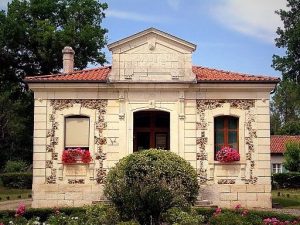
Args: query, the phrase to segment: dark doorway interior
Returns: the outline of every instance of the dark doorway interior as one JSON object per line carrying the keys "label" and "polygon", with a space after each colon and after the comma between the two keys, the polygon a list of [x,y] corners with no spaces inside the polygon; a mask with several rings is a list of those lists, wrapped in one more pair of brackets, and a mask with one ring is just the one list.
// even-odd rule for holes
{"label": "dark doorway interior", "polygon": [[169,150],[170,148],[170,115],[168,112],[158,111],[140,111],[134,113],[134,152],[143,149],[155,148]]}

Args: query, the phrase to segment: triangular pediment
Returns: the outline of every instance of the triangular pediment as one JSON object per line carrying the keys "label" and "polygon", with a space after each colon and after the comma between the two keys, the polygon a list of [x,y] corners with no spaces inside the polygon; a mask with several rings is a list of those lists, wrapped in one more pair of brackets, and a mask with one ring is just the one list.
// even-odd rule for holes
{"label": "triangular pediment", "polygon": [[147,45],[150,49],[154,47],[155,47],[156,43],[161,43],[159,44],[164,45],[169,48],[182,52],[191,52],[195,51],[196,47],[196,45],[182,39],[169,34],[165,32],[159,30],[155,28],[150,28],[143,31],[130,36],[120,40],[112,43],[108,45],[108,49],[114,53],[115,52],[121,53],[140,46],[143,45]]}

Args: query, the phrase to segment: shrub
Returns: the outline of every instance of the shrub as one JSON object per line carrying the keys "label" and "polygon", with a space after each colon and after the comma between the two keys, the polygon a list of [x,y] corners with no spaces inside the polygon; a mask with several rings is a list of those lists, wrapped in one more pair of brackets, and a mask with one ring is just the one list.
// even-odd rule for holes
{"label": "shrub", "polygon": [[121,222],[116,225],[141,225],[135,220],[129,220],[131,221]]}
{"label": "shrub", "polygon": [[32,174],[30,173],[3,173],[5,174],[0,174],[0,178],[2,181],[4,187],[14,188],[21,189],[31,189],[32,187]]}
{"label": "shrub", "polygon": [[272,177],[272,183],[274,187],[279,188],[299,188],[300,186],[300,173],[298,172],[290,172],[288,173],[283,173],[273,174]]}
{"label": "shrub", "polygon": [[85,216],[85,223],[83,224],[96,225],[100,225],[104,224],[109,225],[113,225],[117,224],[120,220],[120,217],[117,211],[114,207],[102,204],[96,204],[98,205],[94,205],[85,207],[86,211]]}
{"label": "shrub", "polygon": [[168,151],[152,149],[139,152],[130,155],[120,160],[115,167],[110,170],[108,174],[104,191],[109,200],[111,200],[118,210],[122,218],[129,219],[137,219],[142,224],[149,224],[151,220],[153,224],[158,224],[162,213],[173,207],[187,208],[194,203],[198,195],[199,187],[196,172],[189,163],[177,155]]}
{"label": "shrub", "polygon": [[26,172],[28,168],[28,166],[27,162],[26,162],[22,160],[11,160],[7,161],[4,167],[3,172],[6,173],[11,173]]}
{"label": "shrub", "polygon": [[177,208],[172,208],[162,215],[164,222],[168,223],[167,224],[186,225],[201,225],[204,221],[204,217],[201,215],[197,215],[196,211],[194,210],[189,211],[191,212],[186,212],[181,209]]}
{"label": "shrub", "polygon": [[286,145],[286,150],[284,154],[284,166],[287,170],[296,172],[300,172],[300,142],[288,142]]}
{"label": "shrub", "polygon": [[246,218],[238,214],[232,212],[226,211],[227,212],[220,213],[213,216],[209,219],[209,224],[212,225],[252,225],[252,223],[244,219]]}

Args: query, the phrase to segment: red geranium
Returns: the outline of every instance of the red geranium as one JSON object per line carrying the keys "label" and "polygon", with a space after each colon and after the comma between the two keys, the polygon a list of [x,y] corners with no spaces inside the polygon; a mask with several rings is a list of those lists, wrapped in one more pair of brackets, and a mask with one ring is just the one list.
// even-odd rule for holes
{"label": "red geranium", "polygon": [[86,163],[90,163],[92,159],[92,158],[89,151],[88,150],[84,150],[80,148],[73,149],[69,148],[71,149],[64,150],[62,156],[62,160],[64,164],[69,164],[79,162]]}
{"label": "red geranium", "polygon": [[237,150],[234,149],[229,147],[223,147],[222,149],[218,151],[216,157],[217,161],[223,162],[227,162],[238,161],[240,160],[240,156]]}

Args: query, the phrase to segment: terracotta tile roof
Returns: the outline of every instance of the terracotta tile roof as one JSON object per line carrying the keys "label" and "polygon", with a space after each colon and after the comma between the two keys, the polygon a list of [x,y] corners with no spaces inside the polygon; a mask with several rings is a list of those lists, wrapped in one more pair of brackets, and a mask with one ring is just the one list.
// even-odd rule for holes
{"label": "terracotta tile roof", "polygon": [[214,69],[198,66],[193,66],[192,70],[195,75],[196,73],[196,76],[198,83],[205,82],[246,82],[244,81],[251,82],[272,82],[276,83],[280,81],[280,79],[275,77],[259,76],[257,76],[246,74],[221,70]]}
{"label": "terracotta tile roof", "polygon": [[66,81],[85,82],[106,82],[108,76],[111,70],[111,66],[106,66],[108,67],[100,67],[98,68],[81,70],[66,74],[56,74],[50,75],[34,76],[26,77],[25,80],[27,82],[62,82]]}
{"label": "terracotta tile roof", "polygon": [[299,141],[300,143],[300,135],[295,136],[283,135],[271,135],[270,145],[271,153],[284,153],[285,149],[285,144],[289,141]]}
{"label": "terracotta tile roof", "polygon": [[[280,81],[280,79],[275,77],[257,76],[250,75],[239,73],[220,70],[213,69],[199,66],[193,66],[192,69],[193,72],[196,76],[198,83],[205,82],[267,82],[276,83]],[[81,82],[106,82],[107,79],[111,70],[111,65],[106,67],[100,67],[98,68],[81,70],[66,74],[54,74],[50,75],[34,76],[26,77],[25,80],[27,82],[62,82],[66,81]]]}

